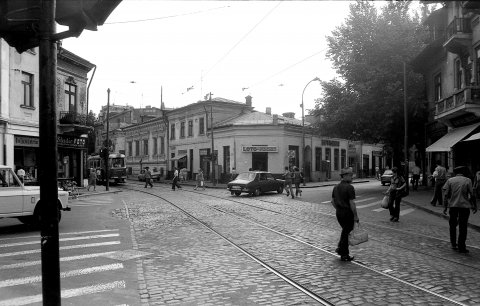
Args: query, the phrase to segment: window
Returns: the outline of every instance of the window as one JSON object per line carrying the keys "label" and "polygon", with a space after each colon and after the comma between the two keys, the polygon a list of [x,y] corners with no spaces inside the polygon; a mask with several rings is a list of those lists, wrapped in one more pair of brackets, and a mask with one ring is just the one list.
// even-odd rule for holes
{"label": "window", "polygon": [[454,80],[455,84],[454,83],[454,88],[459,89],[463,88],[462,87],[462,74],[461,63],[460,59],[457,59],[455,62],[455,76]]}
{"label": "window", "polygon": [[77,110],[77,105],[76,96],[77,86],[73,84],[67,83],[64,84],[65,94],[65,102],[68,103],[68,107],[69,111],[74,112],[78,111]]}
{"label": "window", "polygon": [[23,97],[23,101],[22,105],[28,107],[34,107],[33,100],[33,75],[28,73],[22,72],[22,85]]}
{"label": "window", "polygon": [[132,142],[130,142],[132,141],[128,142],[128,148],[129,156],[133,156],[132,146]]}
{"label": "window", "polygon": [[183,138],[185,137],[185,122],[181,122],[180,125],[180,137]]}
{"label": "window", "polygon": [[229,173],[230,171],[230,146],[223,146],[223,172],[225,173]]}
{"label": "window", "polygon": [[315,171],[321,171],[321,167],[322,153],[322,148],[320,147],[316,147],[315,150]]}
{"label": "window", "polygon": [[439,101],[442,97],[442,89],[441,78],[441,74],[438,74],[434,76],[434,99],[435,101]]}
{"label": "window", "polygon": [[135,141],[135,156],[139,156],[140,155],[139,148],[139,141],[137,141],[139,140]]}
{"label": "window", "polygon": [[158,138],[154,137],[156,138],[153,138],[153,154],[155,157],[158,153]]}
{"label": "window", "polygon": [[341,149],[341,169],[347,168],[346,167],[346,151],[345,149]]}
{"label": "window", "polygon": [[189,137],[193,136],[193,120],[189,120],[188,123],[188,135]]}
{"label": "window", "polygon": [[199,118],[199,135],[204,135],[205,133],[205,124],[204,117],[200,117],[202,118]]}
{"label": "window", "polygon": [[165,154],[165,146],[164,137],[160,137],[160,154]]}
{"label": "window", "polygon": [[339,150],[340,149],[336,148],[334,150],[334,170],[339,170]]}
{"label": "window", "polygon": [[175,125],[173,122],[171,125],[170,134],[170,138],[171,140],[175,139]]}
{"label": "window", "polygon": [[148,139],[145,139],[143,142],[143,155],[149,155]]}

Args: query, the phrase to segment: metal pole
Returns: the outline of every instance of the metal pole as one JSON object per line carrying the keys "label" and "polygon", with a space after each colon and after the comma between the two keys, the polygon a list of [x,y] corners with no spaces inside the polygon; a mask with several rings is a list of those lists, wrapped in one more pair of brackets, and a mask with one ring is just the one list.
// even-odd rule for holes
{"label": "metal pole", "polygon": [[209,99],[211,108],[210,116],[211,128],[211,145],[212,155],[211,153],[212,161],[212,182],[215,187],[216,185],[216,181],[215,177],[216,169],[216,160],[217,160],[214,153],[214,143],[213,124],[213,103],[211,97],[212,97],[212,93],[210,91],[209,95]]}
{"label": "metal pole", "polygon": [[108,165],[109,159],[109,146],[110,148],[109,139],[109,115],[110,95],[110,90],[108,87],[107,92],[107,110],[106,137],[106,149],[107,153],[105,159],[105,164],[106,184],[106,191],[109,191],[109,163]]}
{"label": "metal pole", "polygon": [[[307,87],[311,82],[315,81],[319,81],[321,80],[317,77],[315,77],[315,78],[308,82],[305,87],[302,93],[302,105],[301,103],[302,111],[302,152],[302,169],[305,176],[306,171],[305,166],[305,131],[304,112],[304,93]],[[306,181],[304,178],[303,185],[304,186],[306,185]],[[311,177],[310,174],[312,173],[309,173],[309,177]]]}
{"label": "metal pole", "polygon": [[60,282],[59,243],[58,222],[58,211],[57,200],[58,196],[57,173],[57,162],[58,158],[57,145],[56,86],[57,54],[57,43],[51,39],[56,30],[55,17],[56,0],[41,0],[41,15],[39,25],[40,40],[39,47],[39,77],[40,81],[39,96],[39,124],[40,158],[38,165],[40,185],[41,243],[42,283],[43,305],[61,305]]}
{"label": "metal pole", "polygon": [[408,152],[408,122],[407,101],[407,85],[406,80],[407,82],[406,73],[406,64],[407,63],[403,62],[404,82],[404,143],[405,157],[404,155],[405,163],[405,171],[406,187],[408,190],[409,186],[409,182],[408,175],[409,177]]}

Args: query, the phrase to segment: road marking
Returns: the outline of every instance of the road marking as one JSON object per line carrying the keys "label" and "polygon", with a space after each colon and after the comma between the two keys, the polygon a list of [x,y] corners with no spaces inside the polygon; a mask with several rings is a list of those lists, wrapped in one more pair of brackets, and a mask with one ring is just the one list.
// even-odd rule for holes
{"label": "road marking", "polygon": [[[81,269],[73,270],[65,272],[60,272],[60,278],[74,277],[77,276],[84,275],[101,272],[123,269],[123,263],[116,263],[107,265],[97,266]],[[42,275],[38,275],[36,276],[14,279],[8,279],[0,282],[0,288],[10,287],[12,286],[28,284],[37,283],[42,281]]]}
{"label": "road marking", "polygon": [[91,204],[93,203],[86,204],[88,203],[84,204],[73,204],[69,203],[69,206],[76,207],[80,207],[97,206],[104,206],[111,205],[111,203],[107,204]]}
{"label": "road marking", "polygon": [[[113,237],[117,237],[120,235],[118,233],[114,234],[108,234],[100,235],[84,236],[68,238],[60,238],[59,241],[71,241],[78,240],[93,239],[106,238]],[[0,244],[0,247],[22,246],[25,245],[37,244],[40,242],[38,241],[25,241],[27,242],[23,242],[4,244]]]}
{"label": "road marking", "polygon": [[357,203],[363,202],[375,199],[375,197],[370,197],[372,198],[367,198],[359,200],[354,200],[356,204]]}
{"label": "road marking", "polygon": [[[92,258],[101,257],[107,257],[117,252],[115,251],[109,251],[111,252],[106,252],[87,254],[74,256],[62,257],[60,258],[60,262],[65,262]],[[41,263],[40,259],[36,261],[31,261],[12,264],[0,266],[0,270],[2,270],[20,268],[42,264]]]}
{"label": "road marking", "polygon": [[[95,243],[89,244],[75,245],[69,246],[65,246],[58,248],[61,250],[67,250],[81,248],[96,247],[100,246],[115,245],[120,244],[120,241],[112,241],[110,242]],[[38,253],[42,250],[38,249],[34,249],[36,250],[31,250],[15,252],[6,253],[0,254],[0,257],[6,257],[13,256],[31,254]]]}
{"label": "road marking", "polygon": [[[101,230],[89,231],[76,232],[72,232],[60,233],[60,236],[69,235],[78,235],[92,233],[98,233],[105,232],[120,231],[117,229],[109,229],[105,230]],[[5,240],[11,240],[15,239],[16,240],[20,239],[39,238],[38,234],[34,236],[24,236],[16,237],[4,238],[0,239],[0,241]]]}
{"label": "road marking", "polygon": [[331,203],[331,200],[327,201],[324,201],[320,203],[322,204]]}
{"label": "road marking", "polygon": [[401,210],[400,215],[401,216],[408,214],[416,210],[413,208],[407,208],[409,209]]}
{"label": "road marking", "polygon": [[382,208],[378,208],[371,211],[379,212],[384,211],[389,209]]}
{"label": "road marking", "polygon": [[[96,285],[78,288],[65,290],[61,290],[61,298],[64,299],[84,295],[103,292],[112,290],[118,288],[125,288],[126,286],[125,281],[121,280],[123,281],[118,281]],[[0,301],[0,306],[16,306],[42,302],[42,295],[38,295],[28,296],[6,300]]]}
{"label": "road marking", "polygon": [[357,209],[361,208],[365,208],[377,205],[378,205],[383,201],[377,201],[372,203],[361,205],[357,205],[356,207]]}

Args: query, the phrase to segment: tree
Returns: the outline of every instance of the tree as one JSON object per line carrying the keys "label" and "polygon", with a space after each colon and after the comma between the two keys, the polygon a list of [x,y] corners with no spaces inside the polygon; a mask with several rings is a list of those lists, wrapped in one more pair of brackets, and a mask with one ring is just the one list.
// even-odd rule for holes
{"label": "tree", "polygon": [[403,66],[406,62],[407,88],[407,99],[409,122],[409,144],[417,143],[417,147],[423,147],[423,133],[426,114],[424,100],[424,86],[422,76],[414,72],[408,64],[421,50],[426,33],[423,31],[418,14],[409,14],[411,1],[391,1],[378,10],[372,1],[358,1],[350,6],[350,12],[343,24],[335,29],[327,39],[329,49],[326,56],[332,60],[334,67],[341,78],[322,83],[324,93],[323,97],[317,100],[313,114],[322,119],[316,125],[321,133],[354,140],[362,140],[370,142],[383,142],[393,147],[395,156],[400,156],[403,148],[404,123],[403,108],[404,102]]}

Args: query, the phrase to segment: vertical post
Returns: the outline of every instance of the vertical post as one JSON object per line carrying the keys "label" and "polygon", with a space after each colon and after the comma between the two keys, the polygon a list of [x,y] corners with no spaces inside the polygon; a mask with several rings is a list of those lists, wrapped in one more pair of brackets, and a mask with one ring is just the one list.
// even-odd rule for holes
{"label": "vertical post", "polygon": [[106,184],[106,191],[109,191],[109,176],[110,178],[109,169],[109,149],[110,145],[109,138],[109,115],[110,95],[110,88],[108,88],[107,91],[107,110],[106,137],[106,151],[107,153],[105,159],[105,164]]}
{"label": "vertical post", "polygon": [[406,80],[407,82],[406,73],[406,64],[407,63],[403,62],[404,86],[404,143],[405,157],[404,155],[405,163],[405,174],[404,174],[406,181],[406,186],[407,190],[409,187],[409,167],[408,162],[409,164],[408,155],[408,121],[407,100],[407,85]]}
{"label": "vertical post", "polygon": [[216,185],[216,181],[215,177],[216,169],[216,157],[214,153],[214,143],[213,124],[213,103],[211,97],[212,99],[212,94],[210,91],[209,95],[209,99],[211,108],[210,116],[211,134],[211,145],[212,155],[211,153],[212,161],[212,182],[215,187]]}
{"label": "vertical post", "polygon": [[58,196],[57,177],[57,141],[56,90],[57,48],[56,42],[51,39],[56,30],[55,19],[56,0],[41,0],[41,15],[39,23],[39,77],[40,81],[39,96],[39,130],[40,152],[42,152],[38,166],[39,170],[40,192],[41,248],[42,276],[42,293],[44,305],[61,305],[60,286],[59,238],[58,227],[58,211],[57,200]]}
{"label": "vertical post", "polygon": [[[306,88],[306,86],[302,94],[302,105],[301,103],[302,109],[302,157],[302,169],[304,176],[305,174],[305,134],[304,115],[304,92]],[[303,182],[303,186],[306,186],[306,180],[304,177]],[[308,86],[308,85],[310,82],[306,85]]]}

